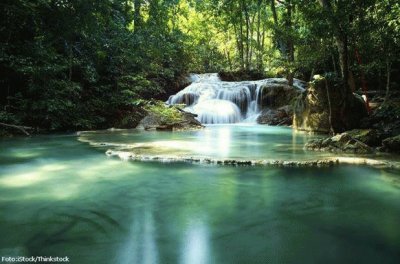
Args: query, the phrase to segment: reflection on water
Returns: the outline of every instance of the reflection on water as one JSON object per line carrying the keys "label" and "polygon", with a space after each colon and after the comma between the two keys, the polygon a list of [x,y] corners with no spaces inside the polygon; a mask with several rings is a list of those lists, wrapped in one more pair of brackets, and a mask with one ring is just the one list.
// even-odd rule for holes
{"label": "reflection on water", "polygon": [[210,263],[209,236],[207,228],[208,228],[207,224],[199,218],[195,217],[192,219],[190,219],[186,227],[185,227],[183,243],[181,250],[182,258],[181,264],[201,264]]}
{"label": "reflection on water", "polygon": [[171,133],[159,132],[146,132],[132,131],[131,135],[127,135],[125,131],[101,131],[97,132],[81,133],[79,140],[95,145],[104,149],[131,151],[136,154],[145,155],[173,155],[205,157],[216,158],[263,159],[284,159],[288,160],[314,158],[317,156],[323,157],[324,153],[311,153],[303,150],[304,143],[310,139],[318,137],[318,135],[312,135],[301,132],[294,132],[291,128],[285,127],[273,127],[250,124],[243,123],[244,124],[218,125],[208,125],[204,130]]}
{"label": "reflection on water", "polygon": [[136,216],[133,221],[132,226],[128,233],[128,238],[121,250],[119,254],[119,259],[118,263],[124,264],[125,263],[133,263],[154,264],[158,264],[158,252],[157,245],[155,239],[155,225],[154,220],[153,213],[150,208],[145,207],[141,212],[136,212]]}
{"label": "reflection on water", "polygon": [[[0,141],[0,256],[23,255],[69,256],[73,263],[281,263],[399,263],[400,259],[400,188],[399,171],[380,170],[359,166],[343,166],[331,168],[285,168],[227,167],[200,165],[128,162],[106,158],[103,150],[78,141],[72,136],[44,136],[35,138]],[[212,149],[222,148],[220,155],[233,155],[237,135],[244,153],[262,152],[266,146],[263,142],[267,133],[276,139],[273,144],[278,143],[282,134],[262,130],[256,136],[222,128],[211,131],[204,145]],[[142,142],[153,140],[155,136],[119,134],[112,139],[124,143],[138,137]],[[299,143],[303,140],[301,133],[298,137],[288,131],[287,137]],[[167,140],[179,140],[179,133],[165,133]],[[294,149],[290,146],[285,155],[292,155]],[[238,130],[251,129],[249,125]],[[196,137],[189,133],[186,137]],[[214,143],[221,140],[221,145]]]}
{"label": "reflection on water", "polygon": [[110,156],[116,156],[124,160],[132,159],[137,160],[180,161],[190,161],[194,162],[207,160],[214,164],[226,160],[234,160],[240,162],[249,162],[253,164],[272,164],[276,162],[293,161],[304,164],[311,161],[324,160],[337,160],[343,164],[371,164],[369,165],[400,168],[400,155],[384,154],[363,154],[319,152],[305,150],[304,146],[309,140],[322,137],[322,135],[312,134],[294,130],[288,127],[277,127],[245,123],[237,124],[209,125],[204,129],[196,131],[172,132],[147,132],[136,130],[130,130],[130,135],[127,130],[86,132],[81,133],[78,140],[89,144],[100,149]]}

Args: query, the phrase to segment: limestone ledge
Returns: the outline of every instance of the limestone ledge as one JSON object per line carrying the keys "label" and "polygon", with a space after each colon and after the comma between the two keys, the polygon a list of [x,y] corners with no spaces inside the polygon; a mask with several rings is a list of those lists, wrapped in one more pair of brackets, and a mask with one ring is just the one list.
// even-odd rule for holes
{"label": "limestone ledge", "polygon": [[267,159],[263,160],[259,159],[255,160],[235,159],[221,159],[205,157],[199,157],[167,155],[140,155],[132,152],[122,151],[107,150],[105,154],[110,157],[117,157],[123,160],[142,161],[150,161],[167,163],[176,162],[181,162],[205,164],[211,164],[233,166],[259,166],[282,167],[331,167],[341,165],[364,165],[376,168],[383,168],[400,169],[400,162],[394,162],[367,158],[349,157],[335,157],[312,160],[279,160]]}

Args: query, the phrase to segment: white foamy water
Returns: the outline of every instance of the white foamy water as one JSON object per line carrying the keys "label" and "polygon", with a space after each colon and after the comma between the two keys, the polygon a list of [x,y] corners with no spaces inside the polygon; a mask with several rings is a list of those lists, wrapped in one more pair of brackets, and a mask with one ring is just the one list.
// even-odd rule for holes
{"label": "white foamy water", "polygon": [[[184,89],[169,98],[167,104],[186,104],[185,110],[198,115],[197,119],[201,122],[205,124],[234,123],[243,122],[254,122],[262,109],[262,93],[267,84],[287,84],[287,80],[283,78],[271,78],[255,81],[227,82],[220,80],[217,73],[209,74],[195,74],[191,75],[190,79],[192,83]],[[294,87],[304,91],[304,85],[300,80],[295,80]]]}

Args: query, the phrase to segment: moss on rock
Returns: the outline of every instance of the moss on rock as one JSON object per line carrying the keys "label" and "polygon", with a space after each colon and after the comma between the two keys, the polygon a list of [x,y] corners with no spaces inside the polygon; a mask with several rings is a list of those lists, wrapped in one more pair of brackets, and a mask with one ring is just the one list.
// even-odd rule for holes
{"label": "moss on rock", "polygon": [[145,108],[148,114],[141,120],[137,128],[141,129],[150,130],[183,130],[198,129],[203,128],[202,124],[197,120],[195,119],[196,115],[185,111],[179,108],[179,105],[169,106],[164,103],[160,101],[157,101],[147,105]]}

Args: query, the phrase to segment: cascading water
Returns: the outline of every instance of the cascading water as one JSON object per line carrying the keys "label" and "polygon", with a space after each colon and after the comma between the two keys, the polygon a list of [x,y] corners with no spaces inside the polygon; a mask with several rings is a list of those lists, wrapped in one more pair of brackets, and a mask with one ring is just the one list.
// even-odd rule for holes
{"label": "cascading water", "polygon": [[[230,123],[247,122],[254,122],[262,109],[262,87],[269,83],[288,83],[284,78],[272,78],[256,81],[229,82],[221,81],[216,73],[210,74],[195,74],[191,75],[190,79],[192,83],[184,89],[169,98],[167,104],[186,104],[184,110],[196,114],[199,121],[205,124]],[[295,79],[295,86],[300,89],[303,89],[301,82]]]}

